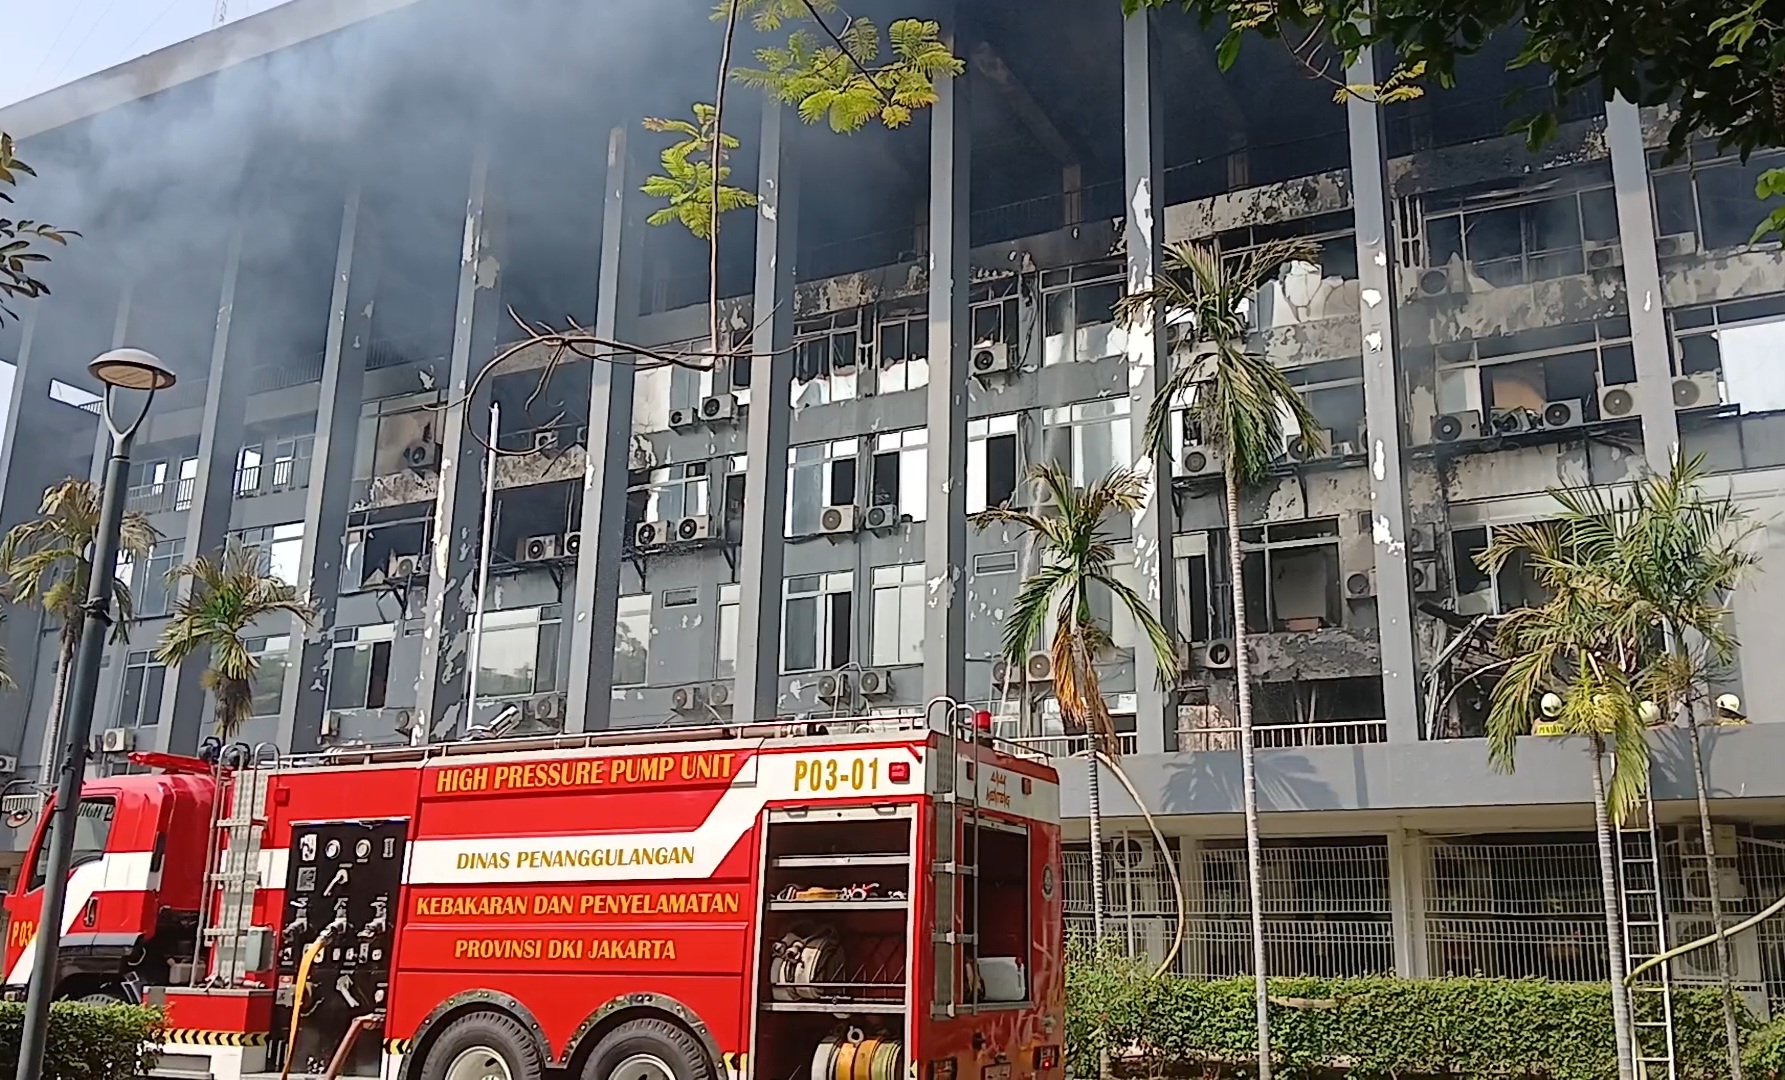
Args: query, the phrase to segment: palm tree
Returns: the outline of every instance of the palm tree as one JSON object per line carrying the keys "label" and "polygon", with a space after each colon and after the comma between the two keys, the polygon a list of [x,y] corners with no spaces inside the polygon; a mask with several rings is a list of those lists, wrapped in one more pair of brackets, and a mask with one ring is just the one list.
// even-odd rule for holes
{"label": "palm tree", "polygon": [[[1514,658],[1494,689],[1487,725],[1490,760],[1506,772],[1514,768],[1517,736],[1529,734],[1540,720],[1551,734],[1585,737],[1589,748],[1618,1065],[1620,1080],[1635,1080],[1631,1003],[1625,983],[1624,946],[1614,863],[1613,822],[1620,824],[1647,799],[1650,758],[1639,700],[1644,654],[1653,635],[1651,617],[1629,586],[1613,574],[1598,532],[1605,523],[1587,512],[1590,497],[1558,492],[1564,508],[1562,520],[1499,528],[1477,562],[1494,573],[1516,555],[1549,599],[1506,614],[1496,633],[1499,651]],[[1609,783],[1603,773],[1607,757],[1612,762]]]}
{"label": "palm tree", "polygon": [[1102,939],[1103,881],[1099,785],[1100,755],[1113,762],[1120,754],[1119,740],[1101,689],[1096,665],[1115,648],[1108,628],[1095,618],[1091,604],[1093,589],[1105,589],[1141,628],[1157,658],[1162,680],[1178,667],[1176,644],[1153,610],[1137,592],[1114,576],[1115,551],[1103,528],[1110,513],[1131,514],[1145,503],[1149,481],[1139,473],[1120,469],[1082,489],[1075,487],[1066,471],[1056,464],[1043,464],[1030,475],[1056,509],[1046,514],[1000,506],[971,515],[970,522],[978,529],[998,524],[1013,525],[1034,534],[1041,568],[1023,582],[1003,630],[1002,653],[1007,663],[1021,667],[1052,621],[1050,651],[1054,676],[1052,689],[1065,724],[1088,735],[1088,787],[1093,905],[1097,937]]}
{"label": "palm tree", "polygon": [[1649,475],[1623,493],[1600,490],[1555,493],[1562,508],[1560,523],[1571,529],[1576,558],[1619,587],[1631,609],[1625,616],[1632,634],[1647,625],[1635,687],[1643,702],[1653,702],[1652,720],[1683,714],[1689,735],[1701,839],[1706,857],[1708,896],[1716,929],[1716,952],[1732,1080],[1741,1080],[1741,1030],[1727,939],[1723,936],[1722,905],[1699,727],[1708,669],[1731,662],[1738,644],[1728,629],[1729,609],[1724,601],[1757,561],[1746,543],[1759,526],[1731,498],[1706,496],[1698,487],[1704,474],[1702,456],[1676,463],[1667,475]]}
{"label": "palm tree", "polygon": [[1132,324],[1149,323],[1163,310],[1171,325],[1187,327],[1191,348],[1173,353],[1173,368],[1150,408],[1145,437],[1157,460],[1165,454],[1172,412],[1182,406],[1186,433],[1193,432],[1223,460],[1229,572],[1235,642],[1234,661],[1242,773],[1257,1019],[1260,1080],[1271,1078],[1268,1002],[1250,681],[1239,507],[1240,492],[1261,482],[1283,451],[1288,426],[1312,440],[1318,423],[1282,371],[1252,348],[1251,306],[1260,290],[1288,263],[1313,261],[1319,249],[1309,241],[1277,241],[1226,256],[1214,245],[1186,242],[1168,245],[1155,287],[1125,296],[1118,313]]}
{"label": "palm tree", "polygon": [[[98,484],[71,477],[45,490],[38,518],[13,527],[0,542],[0,570],[6,575],[9,598],[16,603],[37,602],[49,616],[60,621],[55,682],[47,726],[49,753],[53,755],[61,743],[62,715],[74,658],[82,636],[85,615],[84,606],[92,570],[91,553],[101,516],[101,492]],[[134,558],[146,558],[160,537],[141,514],[125,513],[120,534],[120,554]],[[133,609],[128,582],[118,579],[114,585],[114,641],[125,641]]]}
{"label": "palm tree", "polygon": [[218,560],[200,556],[168,574],[170,586],[184,579],[191,584],[162,635],[157,657],[168,666],[179,665],[202,649],[208,652],[209,663],[202,677],[203,686],[214,695],[216,735],[228,742],[252,714],[257,660],[244,639],[244,632],[260,619],[281,613],[294,616],[308,624],[316,618],[310,604],[299,598],[293,586],[262,571],[259,549],[246,547],[231,539]]}

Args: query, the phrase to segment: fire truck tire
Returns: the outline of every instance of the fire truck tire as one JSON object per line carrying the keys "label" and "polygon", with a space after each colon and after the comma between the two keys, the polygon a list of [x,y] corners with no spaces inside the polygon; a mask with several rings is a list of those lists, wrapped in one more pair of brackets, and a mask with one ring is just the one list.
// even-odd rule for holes
{"label": "fire truck tire", "polygon": [[622,1023],[604,1036],[593,1051],[582,1072],[582,1080],[714,1080],[714,1066],[706,1049],[697,1037],[685,1028],[664,1019],[641,1018]]}
{"label": "fire truck tire", "polygon": [[523,1025],[505,1013],[481,1012],[460,1018],[447,1026],[433,1042],[420,1073],[420,1080],[541,1080],[543,1068],[537,1045]]}
{"label": "fire truck tire", "polygon": [[126,1001],[121,993],[103,992],[91,992],[76,999],[78,1003],[92,1005],[113,1005],[122,1004]]}

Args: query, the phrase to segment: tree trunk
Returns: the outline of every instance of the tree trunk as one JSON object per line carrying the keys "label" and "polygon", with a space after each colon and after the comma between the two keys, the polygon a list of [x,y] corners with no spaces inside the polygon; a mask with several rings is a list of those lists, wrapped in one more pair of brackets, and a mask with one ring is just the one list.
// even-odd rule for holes
{"label": "tree trunk", "polygon": [[1625,985],[1625,958],[1618,884],[1614,862],[1614,838],[1606,804],[1606,794],[1602,768],[1603,751],[1595,739],[1591,755],[1594,801],[1594,817],[1601,876],[1601,887],[1606,922],[1614,1033],[1619,1080],[1636,1080],[1629,993]]}
{"label": "tree trunk", "polygon": [[1234,660],[1241,762],[1255,987],[1259,1080],[1271,1080],[1268,992],[1261,881],[1261,846],[1257,807],[1249,660],[1246,642],[1246,618],[1239,513],[1239,487],[1237,474],[1229,468],[1225,476],[1228,556],[1234,623]]}
{"label": "tree trunk", "polygon": [[1705,774],[1696,711],[1689,701],[1686,708],[1694,774],[1697,808],[1707,872],[1707,887],[1717,940],[1715,952],[1720,983],[1731,1080],[1742,1080],[1741,1051],[1741,1034],[1732,975],[1733,968],[1728,940],[1724,933],[1723,911]]}
{"label": "tree trunk", "polygon": [[1104,934],[1105,881],[1104,877],[1100,795],[1100,764],[1093,744],[1088,756],[1087,799],[1091,851],[1090,864],[1094,933],[1095,943],[1101,948]]}
{"label": "tree trunk", "polygon": [[75,647],[74,642],[65,639],[60,642],[52,697],[47,718],[42,768],[42,776],[46,786],[53,786],[59,767],[62,753],[63,711],[72,670]]}

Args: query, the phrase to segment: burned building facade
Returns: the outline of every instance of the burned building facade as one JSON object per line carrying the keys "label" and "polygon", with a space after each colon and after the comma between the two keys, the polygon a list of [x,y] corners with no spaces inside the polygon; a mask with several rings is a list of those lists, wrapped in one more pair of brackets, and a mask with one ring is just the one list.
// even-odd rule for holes
{"label": "burned building facade", "polygon": [[[179,373],[138,440],[129,501],[164,538],[126,568],[137,616],[108,655],[95,727],[108,747],[192,752],[211,722],[199,671],[163,668],[153,645],[174,602],[165,571],[235,537],[314,602],[317,622],[258,627],[256,717],[238,737],[287,751],[458,738],[474,728],[576,730],[911,711],[942,694],[992,710],[999,733],[1065,756],[1081,748],[1050,705],[1045,656],[1016,671],[997,660],[1003,621],[1037,554],[1021,535],[968,525],[974,510],[1035,500],[1029,469],[1057,461],[1080,483],[1137,463],[1168,479],[1141,513],[1108,523],[1125,576],[1186,643],[1180,669],[1163,678],[1120,605],[1101,597],[1118,648],[1102,674],[1136,791],[1169,839],[1162,852],[1127,794],[1103,784],[1113,923],[1140,948],[1163,948],[1177,906],[1162,861],[1184,871],[1190,975],[1249,970],[1232,656],[1240,638],[1253,655],[1271,964],[1274,972],[1604,976],[1586,752],[1566,740],[1528,739],[1513,774],[1491,770],[1481,734],[1494,662],[1480,622],[1535,595],[1517,566],[1487,576],[1473,562],[1498,528],[1551,514],[1554,486],[1616,485],[1687,453],[1771,522],[1785,475],[1785,392],[1766,389],[1785,327],[1785,254],[1750,242],[1762,156],[1743,164],[1704,142],[1665,162],[1667,115],[1594,100],[1550,102],[1541,70],[1507,71],[1509,36],[1412,102],[1335,101],[1335,84],[1372,81],[1368,59],[1342,77],[1262,40],[1221,73],[1215,34],[1170,11],[1124,22],[1117,3],[919,4],[967,66],[907,128],[839,135],[734,86],[725,127],[740,138],[731,178],[761,202],[724,218],[716,266],[721,334],[742,355],[707,364],[709,252],[639,192],[667,141],[639,124],[710,98],[720,42],[705,5],[524,3],[497,22],[467,0],[300,0],[0,112],[41,174],[33,212],[86,234],[53,264],[54,293],[0,328],[0,356],[17,364],[1,460],[0,527],[31,519],[45,485],[101,463],[87,359],[119,343],[151,349]],[[1258,342],[1306,397],[1322,437],[1287,439],[1279,469],[1244,501],[1245,627],[1233,620],[1218,460],[1174,425],[1168,462],[1141,438],[1173,332],[1119,322],[1116,301],[1158,273],[1165,243],[1201,239],[1235,250],[1283,236],[1318,242],[1252,302]],[[1727,905],[1744,913],[1785,890],[1785,673],[1772,663],[1783,584],[1763,572],[1732,603],[1745,660],[1716,687],[1743,699],[1751,722],[1707,736]],[[57,625],[14,606],[3,630],[18,689],[0,696],[0,746],[25,780],[42,774],[57,672]],[[1704,919],[1682,732],[1654,734],[1658,839],[1679,934]],[[1737,944],[1738,976],[1757,1004],[1785,1000],[1785,933],[1763,927]],[[514,349],[525,322],[569,320],[614,346]],[[1540,102],[1559,108],[1557,136],[1534,150],[1507,123]],[[1074,912],[1089,918],[1084,845],[1064,874]],[[1061,761],[1071,815],[1086,813],[1083,759]]]}

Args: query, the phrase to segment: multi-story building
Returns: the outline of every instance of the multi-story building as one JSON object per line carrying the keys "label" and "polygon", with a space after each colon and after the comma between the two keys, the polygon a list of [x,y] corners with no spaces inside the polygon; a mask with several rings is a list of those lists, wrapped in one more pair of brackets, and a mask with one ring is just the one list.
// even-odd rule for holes
{"label": "multi-story building", "polygon": [[[1126,739],[1126,774],[1169,841],[1163,854],[1117,784],[1103,783],[1114,926],[1157,949],[1177,906],[1161,860],[1183,870],[1191,975],[1248,970],[1232,652],[1242,631],[1257,662],[1257,762],[1274,971],[1604,975],[1587,753],[1569,740],[1525,739],[1514,774],[1491,770],[1480,735],[1496,657],[1475,622],[1533,595],[1517,568],[1485,577],[1471,561],[1497,527],[1544,517],[1554,485],[1615,485],[1680,453],[1706,455],[1715,477],[1770,521],[1785,472],[1785,400],[1770,370],[1785,322],[1785,255],[1751,243],[1757,170],[1699,142],[1664,164],[1666,118],[1620,103],[1551,100],[1540,69],[1506,70],[1510,35],[1461,65],[1456,86],[1387,106],[1334,90],[1371,76],[1257,40],[1223,74],[1214,34],[1171,12],[1124,22],[1116,0],[925,1],[875,14],[935,17],[968,70],[907,128],[838,135],[733,86],[725,126],[740,137],[732,179],[763,201],[726,219],[715,264],[725,359],[707,364],[709,253],[639,192],[668,139],[640,126],[712,96],[722,35],[703,2],[481,4],[466,0],[296,0],[0,112],[42,177],[26,189],[32,214],[85,233],[47,272],[56,290],[0,329],[0,356],[17,364],[0,465],[0,527],[30,519],[46,483],[97,468],[91,357],[120,343],[150,349],[179,373],[137,442],[129,499],[165,538],[128,568],[137,618],[108,653],[96,726],[115,745],[191,752],[210,724],[198,668],[165,671],[152,648],[172,603],[163,572],[236,536],[315,601],[317,624],[260,626],[257,715],[241,738],[285,750],[450,738],[495,723],[579,729],[911,710],[940,695],[990,705],[1004,734],[1069,753],[1039,660],[1025,676],[996,663],[1001,621],[1036,555],[1019,535],[970,529],[968,512],[1030,498],[1026,470],[1052,459],[1082,482],[1151,457],[1140,436],[1171,338],[1117,322],[1117,298],[1158,271],[1163,243],[1310,237],[1319,255],[1291,266],[1252,305],[1259,341],[1305,395],[1331,450],[1296,452],[1243,504],[1247,625],[1232,619],[1218,468],[1177,430],[1155,501],[1109,528],[1129,576],[1187,643],[1183,670],[1161,679],[1116,605],[1105,687]],[[1752,722],[1706,736],[1729,910],[1747,914],[1785,889],[1785,669],[1774,671],[1780,577],[1761,573],[1732,603],[1744,661],[1716,686],[1743,699]],[[13,607],[3,631],[18,689],[0,696],[0,746],[26,781],[41,774],[55,675],[56,627]],[[1704,871],[1685,832],[1693,784],[1680,731],[1655,732],[1655,798],[1673,936],[1703,925]],[[1785,998],[1785,933],[1768,924],[1740,941],[1737,973],[1758,1001]],[[532,323],[572,318],[614,345],[523,349],[489,366]],[[1557,136],[1534,150],[1507,123],[1541,103],[1561,110]],[[1082,846],[1065,877],[1082,916],[1089,854]],[[1082,763],[1067,767],[1069,814],[1086,814]]]}

